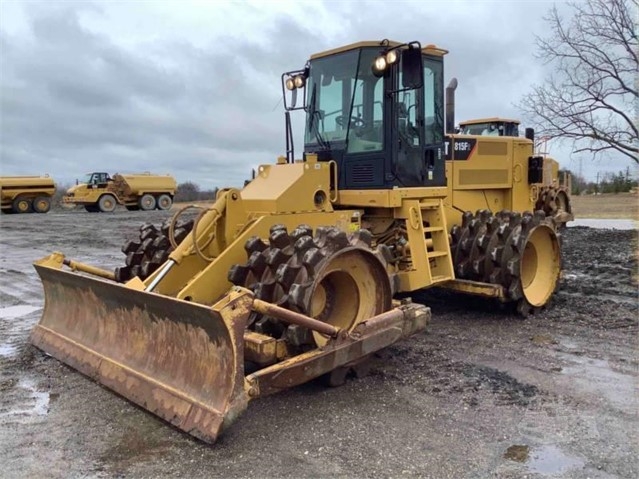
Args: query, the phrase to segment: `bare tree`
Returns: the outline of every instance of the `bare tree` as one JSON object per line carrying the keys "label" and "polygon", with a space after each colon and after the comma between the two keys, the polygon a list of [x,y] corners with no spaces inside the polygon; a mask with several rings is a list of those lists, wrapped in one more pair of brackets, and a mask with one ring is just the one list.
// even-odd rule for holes
{"label": "bare tree", "polygon": [[546,38],[537,37],[538,57],[553,68],[553,72],[543,85],[534,86],[532,92],[523,97],[519,105],[541,136],[551,139],[555,138],[573,140],[575,152],[591,152],[595,156],[604,151],[616,151],[639,163],[637,121],[639,106],[638,54],[637,17],[638,0],[582,0],[568,4],[574,16],[566,21],[554,6],[545,18],[553,32]]}
{"label": "bare tree", "polygon": [[185,202],[196,201],[199,199],[200,189],[199,185],[190,181],[178,184],[175,196],[175,202]]}

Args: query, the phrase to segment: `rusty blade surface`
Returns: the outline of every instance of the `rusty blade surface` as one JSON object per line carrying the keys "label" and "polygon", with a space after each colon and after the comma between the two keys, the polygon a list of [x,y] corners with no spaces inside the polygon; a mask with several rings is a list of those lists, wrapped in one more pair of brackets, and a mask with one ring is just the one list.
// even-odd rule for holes
{"label": "rusty blade surface", "polygon": [[212,308],[151,293],[133,290],[125,286],[35,264],[44,286],[45,304],[42,318],[31,333],[30,340],[32,344],[183,430],[207,442],[214,442],[224,427],[228,426],[247,406],[248,398],[244,391],[243,338],[251,297],[240,295],[220,301]]}

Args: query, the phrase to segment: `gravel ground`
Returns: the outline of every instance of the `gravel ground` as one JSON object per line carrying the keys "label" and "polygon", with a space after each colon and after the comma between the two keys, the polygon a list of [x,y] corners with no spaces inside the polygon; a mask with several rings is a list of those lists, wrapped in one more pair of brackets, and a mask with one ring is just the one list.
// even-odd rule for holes
{"label": "gravel ground", "polygon": [[118,211],[110,215],[55,211],[45,215],[3,215],[0,222],[0,477],[421,477],[444,478],[633,478],[639,476],[637,256],[637,232],[570,227],[564,233],[564,278],[550,308],[525,320],[500,312],[493,304],[435,291],[415,293],[413,299],[431,306],[434,318],[426,331],[387,349],[376,361],[369,376],[329,390],[313,382],[251,403],[246,413],[212,447],[201,443],[27,344],[28,333],[41,316],[43,300],[40,282],[31,263],[53,251],[62,251],[70,258],[108,268],[123,264],[124,256],[119,250],[125,238],[134,238],[141,222],[161,222],[168,214]]}

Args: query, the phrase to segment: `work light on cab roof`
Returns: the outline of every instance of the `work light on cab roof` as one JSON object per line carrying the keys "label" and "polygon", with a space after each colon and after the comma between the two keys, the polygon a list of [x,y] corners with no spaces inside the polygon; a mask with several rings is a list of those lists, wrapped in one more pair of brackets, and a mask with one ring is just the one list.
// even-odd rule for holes
{"label": "work light on cab roof", "polygon": [[287,89],[292,91],[292,90],[304,87],[305,83],[305,79],[303,75],[295,75],[297,76],[292,76],[286,79],[285,84]]}
{"label": "work light on cab roof", "polygon": [[388,67],[398,62],[399,58],[398,51],[396,47],[376,57],[373,63],[372,68],[373,73],[377,76],[382,76]]}

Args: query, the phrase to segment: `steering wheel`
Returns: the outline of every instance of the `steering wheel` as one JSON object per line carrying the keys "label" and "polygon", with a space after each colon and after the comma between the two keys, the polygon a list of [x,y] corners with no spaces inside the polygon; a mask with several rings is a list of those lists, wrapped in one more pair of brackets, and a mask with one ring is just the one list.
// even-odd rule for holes
{"label": "steering wheel", "polygon": [[[359,117],[351,116],[349,120],[349,126],[355,129],[361,129],[366,127],[366,123],[363,119]],[[338,126],[342,128],[344,127],[345,119],[348,117],[344,115],[340,115],[335,118],[335,122]]]}

